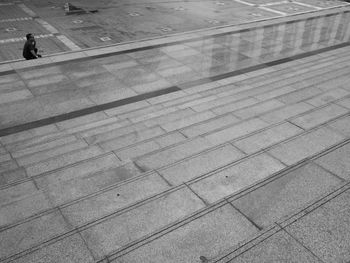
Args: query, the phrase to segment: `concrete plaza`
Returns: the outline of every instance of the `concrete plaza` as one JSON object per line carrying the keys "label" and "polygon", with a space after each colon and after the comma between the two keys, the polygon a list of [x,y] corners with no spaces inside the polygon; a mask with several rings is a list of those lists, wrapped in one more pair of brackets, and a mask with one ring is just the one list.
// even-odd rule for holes
{"label": "concrete plaza", "polygon": [[[14,60],[0,63],[0,262],[33,263],[107,263],[278,262],[350,262],[350,56],[350,7],[345,3],[333,2],[309,1],[298,5],[315,10],[243,23],[224,23],[219,26],[155,37],[101,47],[84,48],[67,32],[60,31],[52,38],[63,35],[79,48],[30,61]],[[250,7],[266,11],[273,8],[283,14],[292,2],[274,2],[262,1]],[[195,3],[181,2],[181,6]]]}

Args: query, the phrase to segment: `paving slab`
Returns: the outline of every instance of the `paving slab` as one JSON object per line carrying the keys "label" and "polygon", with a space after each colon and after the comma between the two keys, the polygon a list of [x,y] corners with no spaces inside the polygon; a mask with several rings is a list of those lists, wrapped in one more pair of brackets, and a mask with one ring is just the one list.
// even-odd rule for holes
{"label": "paving slab", "polygon": [[[233,103],[229,103],[225,105],[219,106],[211,110],[215,113],[219,115],[225,114],[227,113],[231,113],[243,108],[246,108],[254,105],[258,103],[258,100],[254,98],[247,98]],[[251,114],[253,114],[252,112]]]}
{"label": "paving slab", "polygon": [[340,177],[345,179],[346,180],[350,180],[350,145],[349,143],[345,145],[319,158],[315,160],[316,163],[328,170],[332,172]]}
{"label": "paving slab", "polygon": [[97,158],[88,160],[88,161],[73,165],[74,166],[67,167],[57,171],[47,174],[44,176],[38,177],[34,179],[40,189],[46,187],[51,184],[59,184],[63,182],[68,181],[72,179],[77,179],[84,176],[106,170],[111,168],[120,166],[120,162],[115,155],[111,153]]}
{"label": "paving slab", "polygon": [[130,179],[141,174],[140,170],[131,163],[127,163],[123,165],[118,167],[109,166],[111,167],[106,167],[102,170],[95,173],[88,173],[80,177],[74,178],[66,181],[54,183],[46,184],[48,182],[44,181],[38,180],[38,184],[41,190],[45,191],[45,194],[53,204],[57,205],[61,205],[75,200],[82,197],[92,194],[116,184],[121,183],[126,180]]}
{"label": "paving slab", "polygon": [[263,153],[259,155],[246,159],[238,163],[212,174],[211,175],[191,184],[190,186],[197,194],[210,203],[212,203],[222,198],[226,197],[255,183],[266,178],[276,172],[281,170],[286,167],[275,159]]}
{"label": "paving slab", "polygon": [[63,233],[67,231],[72,230],[67,224],[62,216],[57,210],[53,212],[12,227],[0,232],[0,237],[2,241],[0,245],[0,250],[1,258],[5,258],[23,251],[32,247],[39,244],[44,241],[54,237],[59,234]]}
{"label": "paving slab", "polygon": [[40,143],[20,149],[16,150],[16,149],[11,150],[11,153],[14,158],[19,158],[23,156],[27,156],[38,152],[45,151],[49,150],[53,148],[58,147],[72,143],[74,143],[78,139],[74,136],[66,136],[62,138],[59,138]]}
{"label": "paving slab", "polygon": [[295,124],[305,129],[309,129],[331,120],[342,115],[346,114],[349,110],[339,106],[332,104],[330,105],[316,110],[309,113],[307,113],[299,117],[294,118],[290,122]]}
{"label": "paving slab", "polygon": [[27,178],[27,175],[24,168],[18,168],[16,169],[1,173],[0,178],[0,186],[6,185],[23,179]]}
{"label": "paving slab", "polygon": [[200,256],[211,258],[221,253],[226,249],[242,241],[258,230],[245,218],[229,205],[225,205],[169,233],[121,257],[117,258],[117,262],[123,263],[150,262],[156,263],[167,262],[172,263],[179,262],[183,263],[188,262],[200,262]]}
{"label": "paving slab", "polygon": [[269,125],[265,122],[257,118],[254,118],[249,120],[241,122],[237,124],[232,126],[212,133],[205,136],[203,137],[205,138],[214,144],[219,144],[230,141],[249,134],[250,133],[266,127]]}
{"label": "paving slab", "polygon": [[182,128],[201,122],[215,117],[216,115],[209,111],[205,111],[197,114],[194,114],[184,118],[176,120],[172,122],[164,124],[161,125],[162,128],[168,132],[181,129]]}
{"label": "paving slab", "polygon": [[64,263],[73,263],[80,262],[93,263],[94,260],[91,254],[81,238],[77,233],[75,235],[62,239],[52,244],[46,246],[40,249],[14,260],[13,262],[18,263],[45,263],[49,262]]}
{"label": "paving slab", "polygon": [[284,103],[289,104],[294,104],[301,101],[305,100],[305,99],[313,97],[322,93],[322,90],[316,87],[310,86],[312,87],[309,87],[295,91],[295,92],[284,95],[277,99]]}
{"label": "paving slab", "polygon": [[38,128],[36,128],[13,134],[1,137],[0,136],[0,141],[5,145],[6,145],[17,142],[32,138],[38,136],[42,136],[48,134],[53,133],[58,130],[57,126],[53,125],[48,125]]}
{"label": "paving slab", "polygon": [[118,187],[80,201],[69,206],[62,208],[62,213],[72,225],[77,226],[99,218],[135,203],[153,195],[160,193],[168,189],[169,187],[161,177],[155,174],[122,185]]}
{"label": "paving slab", "polygon": [[241,254],[227,262],[232,263],[242,263],[246,262],[257,263],[267,263],[290,262],[301,262],[320,263],[320,260],[304,247],[284,231],[280,231],[275,234],[259,243],[257,245]]}
{"label": "paving slab", "polygon": [[289,123],[283,123],[283,124],[276,126],[253,135],[233,143],[239,149],[248,154],[253,153],[265,148],[296,135],[303,132],[303,130]]}
{"label": "paving slab", "polygon": [[346,98],[342,100],[337,102],[338,105],[339,103],[339,105],[344,107],[350,109],[350,98]]}
{"label": "paving slab", "polygon": [[349,95],[349,91],[343,90],[345,89],[335,88],[337,89],[333,89],[330,91],[326,92],[311,99],[304,101],[316,107],[321,106],[334,101],[338,99],[340,99],[348,95]]}
{"label": "paving slab", "polygon": [[333,122],[328,124],[328,126],[344,135],[348,137],[350,136],[350,117],[348,116],[345,117],[340,119],[338,119]]}
{"label": "paving slab", "polygon": [[26,197],[34,194],[38,191],[36,187],[32,181],[29,181],[18,184],[0,190],[0,206],[2,206],[6,204],[20,200]]}
{"label": "paving slab", "polygon": [[147,155],[136,160],[137,165],[146,171],[151,169],[155,169],[175,162],[212,147],[214,145],[204,138],[199,137],[194,139],[180,144],[175,146],[168,149],[165,149],[156,153]]}
{"label": "paving slab", "polygon": [[271,111],[274,109],[279,108],[284,106],[285,104],[277,100],[271,100],[269,101],[263,102],[259,104],[243,109],[236,111],[233,114],[238,117],[242,119],[246,119],[249,118],[254,117],[261,114],[265,112]]}
{"label": "paving slab", "polygon": [[8,225],[19,221],[43,211],[52,208],[52,206],[49,201],[42,193],[37,193],[39,194],[32,195],[24,199],[11,203],[5,205],[0,207],[0,227]]}
{"label": "paving slab", "polygon": [[275,180],[237,199],[232,199],[232,204],[236,207],[251,220],[256,224],[262,228],[265,228],[272,224],[279,219],[290,214],[292,212],[299,208],[304,206],[309,202],[313,200],[340,184],[342,180],[336,177],[319,167],[313,164],[308,164],[290,172]]}
{"label": "paving slab", "polygon": [[34,176],[60,168],[62,168],[68,165],[94,157],[102,154],[103,152],[100,147],[93,146],[91,147],[87,147],[83,149],[80,149],[74,152],[67,153],[67,154],[52,158],[26,167],[27,174],[30,176]]}
{"label": "paving slab", "polygon": [[172,184],[177,185],[190,180],[204,174],[229,164],[243,157],[244,154],[231,145],[225,145],[225,146],[206,152],[202,153],[199,155],[174,165],[167,168],[158,170],[158,172],[162,175]]}
{"label": "paving slab", "polygon": [[55,157],[59,158],[60,155],[67,154],[73,151],[88,147],[88,145],[85,141],[81,140],[78,140],[78,141],[51,149],[39,152],[32,153],[29,155],[24,156],[17,158],[16,159],[16,160],[20,166],[28,166],[32,164],[36,163]]}
{"label": "paving slab", "polygon": [[188,137],[195,137],[199,135],[204,134],[222,127],[231,125],[238,122],[239,120],[238,118],[230,114],[222,116],[219,116],[210,120],[182,129],[181,132],[187,136]]}
{"label": "paving slab", "polygon": [[145,129],[140,131],[136,131],[123,136],[118,137],[114,139],[99,142],[99,146],[106,151],[110,151],[119,149],[136,143],[162,135],[165,133],[164,130],[159,127],[152,127],[154,128]]}
{"label": "paving slab", "polygon": [[350,211],[349,207],[350,197],[349,189],[317,209],[307,214],[295,222],[285,228],[287,231],[303,245],[308,248],[324,262],[346,262],[350,256],[350,248],[348,240],[350,239]]}
{"label": "paving slab", "polygon": [[186,187],[167,194],[121,214],[115,217],[110,218],[83,231],[82,236],[87,242],[88,247],[93,251],[97,258],[101,258],[122,247],[129,243],[153,232],[204,207],[204,203]]}
{"label": "paving slab", "polygon": [[318,129],[306,134],[304,134],[290,141],[280,144],[273,148],[268,151],[271,155],[280,160],[287,165],[291,165],[320,152],[342,141],[344,138],[343,136],[325,127],[322,127]]}

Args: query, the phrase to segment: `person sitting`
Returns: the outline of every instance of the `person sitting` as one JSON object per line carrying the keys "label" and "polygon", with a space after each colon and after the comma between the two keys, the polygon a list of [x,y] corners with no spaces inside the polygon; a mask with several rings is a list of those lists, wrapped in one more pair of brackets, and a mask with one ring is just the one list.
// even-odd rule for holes
{"label": "person sitting", "polygon": [[38,54],[38,50],[36,47],[36,42],[33,34],[30,33],[26,35],[26,41],[23,48],[23,57],[27,60],[40,58],[41,56],[42,55]]}

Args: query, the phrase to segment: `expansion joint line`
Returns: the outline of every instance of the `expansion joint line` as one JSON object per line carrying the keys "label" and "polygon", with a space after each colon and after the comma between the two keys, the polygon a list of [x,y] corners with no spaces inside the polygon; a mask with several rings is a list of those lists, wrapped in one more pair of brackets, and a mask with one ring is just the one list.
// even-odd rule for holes
{"label": "expansion joint line", "polygon": [[288,235],[295,241],[304,248],[315,257],[321,262],[323,263],[327,263],[325,262],[318,256],[308,247],[305,245],[290,233],[283,227],[279,224],[280,223],[275,222],[276,225],[281,228],[281,230],[285,232]]}

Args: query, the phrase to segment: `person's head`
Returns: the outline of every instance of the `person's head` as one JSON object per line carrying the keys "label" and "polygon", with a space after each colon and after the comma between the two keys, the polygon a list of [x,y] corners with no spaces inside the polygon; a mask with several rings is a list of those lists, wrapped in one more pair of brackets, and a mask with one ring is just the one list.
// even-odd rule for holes
{"label": "person's head", "polygon": [[34,35],[32,33],[28,33],[27,35],[26,33],[26,39],[29,40],[34,40]]}

